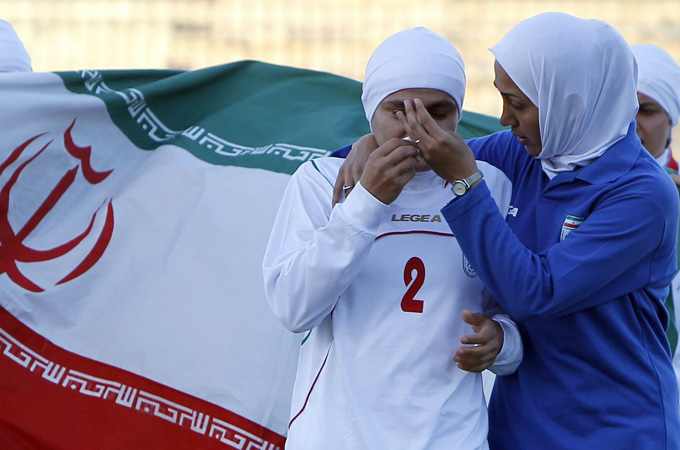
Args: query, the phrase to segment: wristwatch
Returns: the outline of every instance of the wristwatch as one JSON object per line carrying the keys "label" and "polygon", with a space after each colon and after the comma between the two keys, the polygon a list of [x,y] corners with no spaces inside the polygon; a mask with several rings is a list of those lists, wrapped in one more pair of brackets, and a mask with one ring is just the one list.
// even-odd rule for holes
{"label": "wristwatch", "polygon": [[479,170],[467,178],[456,180],[452,183],[451,188],[452,193],[457,197],[460,197],[464,195],[473,187],[480,182],[483,178],[483,173]]}

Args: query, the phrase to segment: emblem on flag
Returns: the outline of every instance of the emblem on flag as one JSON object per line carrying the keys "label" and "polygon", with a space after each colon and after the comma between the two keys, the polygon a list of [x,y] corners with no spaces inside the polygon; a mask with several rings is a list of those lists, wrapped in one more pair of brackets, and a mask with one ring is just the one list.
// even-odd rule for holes
{"label": "emblem on flag", "polygon": [[561,231],[560,240],[561,241],[565,240],[569,233],[576,229],[585,219],[577,216],[571,215],[567,215],[563,223]]}
{"label": "emblem on flag", "polygon": [[[79,163],[67,171],[23,227],[16,232],[9,221],[10,197],[12,190],[26,168],[48,148],[53,141],[49,141],[28,159],[16,167],[9,179],[0,189],[0,248],[4,249],[0,257],[0,275],[5,274],[16,284],[31,292],[44,292],[43,288],[30,279],[21,271],[19,263],[29,263],[44,262],[64,256],[76,247],[91,233],[97,215],[101,207],[93,212],[88,227],[70,240],[51,249],[41,250],[30,247],[24,242],[44,219],[75,181],[78,171],[82,172],[84,179],[91,185],[95,185],[105,180],[114,170],[98,172],[91,165],[91,146],[80,147],[73,141],[72,130],[76,122],[75,118],[64,134],[64,144],[66,152]],[[108,246],[112,236],[114,225],[114,212],[112,200],[108,199],[105,222],[93,247],[80,263],[68,274],[55,284],[59,285],[72,280],[86,272],[97,263]],[[43,133],[33,136],[14,149],[0,165],[0,175],[11,165],[20,158],[22,154]]]}

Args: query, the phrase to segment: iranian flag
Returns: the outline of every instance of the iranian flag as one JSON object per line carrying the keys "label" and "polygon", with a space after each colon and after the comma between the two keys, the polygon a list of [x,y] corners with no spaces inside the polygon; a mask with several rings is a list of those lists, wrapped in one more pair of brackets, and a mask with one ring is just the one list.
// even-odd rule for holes
{"label": "iranian flag", "polygon": [[[260,266],[270,228],[288,177],[302,162],[322,156],[367,132],[358,82],[328,74],[252,62],[242,62],[196,71],[94,71],[0,75],[2,134],[0,138],[0,449],[212,449],[271,450],[283,448],[300,337],[287,332],[271,315],[264,298]],[[485,134],[497,128],[496,119],[466,113],[461,127],[464,135]]]}

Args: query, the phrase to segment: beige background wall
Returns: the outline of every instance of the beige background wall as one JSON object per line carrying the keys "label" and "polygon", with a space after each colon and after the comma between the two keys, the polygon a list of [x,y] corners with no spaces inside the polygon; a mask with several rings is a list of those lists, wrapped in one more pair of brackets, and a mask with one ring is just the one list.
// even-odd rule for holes
{"label": "beige background wall", "polygon": [[359,79],[372,49],[391,33],[410,26],[423,25],[447,36],[460,48],[466,61],[469,82],[466,109],[497,115],[500,105],[492,84],[492,56],[487,50],[514,24],[522,19],[543,11],[562,11],[605,20],[616,26],[631,43],[654,43],[665,47],[680,62],[680,0],[574,0],[570,1],[534,0],[0,0],[1,16],[13,23],[28,47],[36,70],[59,70],[85,68],[197,68],[246,58],[328,71]]}

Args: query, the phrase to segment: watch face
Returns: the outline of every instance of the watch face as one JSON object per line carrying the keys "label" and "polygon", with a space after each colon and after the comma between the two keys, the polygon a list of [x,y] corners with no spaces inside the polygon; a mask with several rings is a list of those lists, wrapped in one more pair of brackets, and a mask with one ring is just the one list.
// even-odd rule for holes
{"label": "watch face", "polygon": [[465,183],[461,181],[456,181],[453,185],[452,189],[455,195],[460,196],[464,195],[467,191],[467,187]]}

